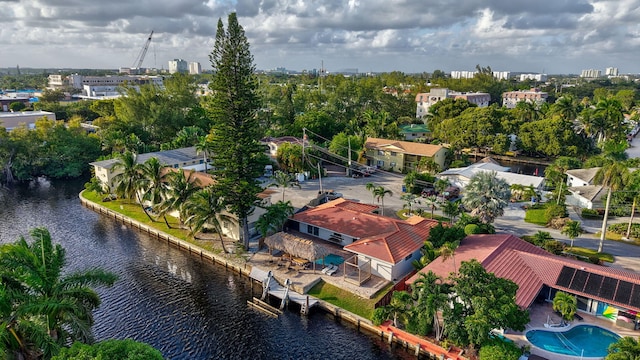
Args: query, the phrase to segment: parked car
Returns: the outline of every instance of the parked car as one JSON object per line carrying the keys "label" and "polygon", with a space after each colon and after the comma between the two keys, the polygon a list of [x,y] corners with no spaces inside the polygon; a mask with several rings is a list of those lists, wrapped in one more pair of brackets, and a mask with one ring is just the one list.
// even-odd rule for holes
{"label": "parked car", "polygon": [[438,192],[433,188],[424,188],[421,193],[422,198],[423,197],[436,196],[438,195]]}
{"label": "parked car", "polygon": [[342,193],[335,192],[332,190],[330,190],[326,192],[327,196],[327,200],[331,201],[336,199],[344,197]]}
{"label": "parked car", "polygon": [[442,194],[445,199],[448,200],[456,199],[460,194],[460,188],[456,186],[448,186]]}

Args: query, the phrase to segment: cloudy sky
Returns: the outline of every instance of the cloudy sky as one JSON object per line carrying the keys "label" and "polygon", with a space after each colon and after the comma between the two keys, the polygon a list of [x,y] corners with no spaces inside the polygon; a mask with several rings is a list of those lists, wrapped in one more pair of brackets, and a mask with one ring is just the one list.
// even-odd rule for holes
{"label": "cloudy sky", "polygon": [[621,73],[640,73],[640,0],[465,0],[461,1],[443,0],[0,0],[0,67],[93,68],[131,67],[151,31],[155,31],[143,67],[168,68],[167,61],[176,58],[200,62],[204,69],[210,69],[208,55],[212,49],[217,20],[235,10],[249,38],[257,69],[281,67],[296,70],[320,68],[322,61],[329,72],[354,67],[361,72],[398,70],[406,72],[474,70],[476,63],[500,71],[544,72],[549,74],[578,73],[583,69],[617,67]]}

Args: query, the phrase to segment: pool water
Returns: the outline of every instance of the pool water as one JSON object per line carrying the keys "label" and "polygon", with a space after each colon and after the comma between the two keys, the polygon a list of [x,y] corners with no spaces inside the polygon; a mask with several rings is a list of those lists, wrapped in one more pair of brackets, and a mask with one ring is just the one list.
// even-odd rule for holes
{"label": "pool water", "polygon": [[567,331],[563,332],[555,332],[544,330],[531,330],[526,333],[526,339],[535,346],[547,351],[565,355],[591,357],[605,357],[610,344],[619,340],[620,336],[610,331],[597,326],[587,325],[580,325],[574,327]]}
{"label": "pool water", "polygon": [[[339,265],[343,263],[345,259],[341,256],[333,254],[328,254],[324,259],[324,264],[327,265],[331,264],[334,265]],[[317,264],[323,264],[323,259],[319,259],[314,262]]]}

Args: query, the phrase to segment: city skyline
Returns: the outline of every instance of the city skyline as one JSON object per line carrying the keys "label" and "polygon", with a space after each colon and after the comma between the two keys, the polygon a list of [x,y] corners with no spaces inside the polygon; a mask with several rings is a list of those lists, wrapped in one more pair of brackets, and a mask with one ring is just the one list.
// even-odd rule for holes
{"label": "city skyline", "polygon": [[203,71],[212,69],[207,57],[212,50],[218,17],[226,24],[226,15],[235,10],[249,40],[256,68],[266,70],[281,67],[298,71],[325,68],[331,72],[347,68],[365,72],[402,71],[408,73],[475,69],[475,65],[490,66],[494,71],[533,72],[552,74],[578,74],[585,69],[619,68],[620,74],[640,73],[640,66],[635,58],[640,46],[640,0],[605,1],[561,0],[521,4],[501,0],[464,2],[454,6],[444,1],[431,1],[427,4],[418,1],[394,2],[371,0],[287,2],[242,0],[228,1],[211,0],[205,3],[191,0],[129,2],[125,0],[107,3],[87,3],[76,0],[1,1],[0,20],[3,24],[0,39],[3,55],[0,59],[0,67],[47,68],[107,68],[132,67],[150,32],[155,32],[142,67],[167,69],[169,61],[179,57],[191,62],[201,62]]}

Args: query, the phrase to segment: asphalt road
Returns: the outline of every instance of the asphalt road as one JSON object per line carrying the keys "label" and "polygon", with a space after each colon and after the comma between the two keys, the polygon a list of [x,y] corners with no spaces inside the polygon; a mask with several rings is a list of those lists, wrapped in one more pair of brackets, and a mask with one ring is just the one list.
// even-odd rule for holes
{"label": "asphalt road", "polygon": [[[403,208],[404,202],[400,198],[402,194],[402,175],[377,172],[370,177],[362,178],[352,178],[344,176],[332,176],[309,180],[300,183],[300,188],[293,187],[285,189],[285,201],[291,201],[296,210],[303,207],[316,197],[321,189],[325,191],[330,190],[343,194],[344,198],[355,201],[383,205],[374,199],[371,192],[366,189],[366,183],[374,183],[392,191],[392,195],[387,195],[384,199],[384,213],[388,216],[395,216],[396,211]],[[556,239],[570,244],[570,239],[556,230],[524,222],[525,211],[521,208],[521,204],[511,204],[505,211],[504,215],[495,220],[494,224],[498,232],[511,233],[517,236],[531,235],[539,231],[547,231]],[[612,254],[617,261],[612,265],[634,271],[640,271],[640,247],[629,243],[605,240],[603,251]],[[580,221],[587,232],[574,240],[574,245],[588,248],[597,249],[599,244],[599,239],[593,234],[600,230],[602,221],[596,220],[585,220],[580,218],[574,209],[569,209],[570,218]],[[628,151],[629,157],[640,157],[640,140],[634,139]],[[628,222],[629,218],[612,218],[608,223]],[[274,201],[282,199],[281,195],[282,189],[272,188],[281,194],[273,196]],[[442,215],[441,210],[435,210],[437,214]],[[269,184],[269,180],[265,179],[264,184]],[[426,208],[423,204],[416,207]]]}

